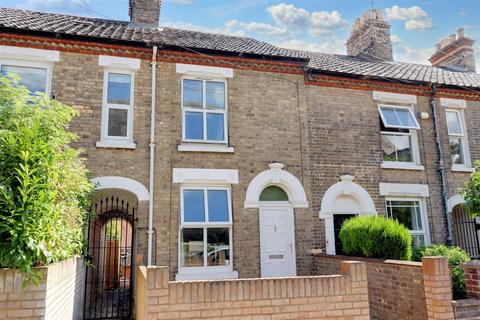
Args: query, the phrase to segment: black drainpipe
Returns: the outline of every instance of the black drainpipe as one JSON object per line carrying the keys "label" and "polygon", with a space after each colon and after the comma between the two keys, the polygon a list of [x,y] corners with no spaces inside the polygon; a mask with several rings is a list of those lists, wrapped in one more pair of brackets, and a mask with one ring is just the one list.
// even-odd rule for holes
{"label": "black drainpipe", "polygon": [[447,245],[452,245],[452,228],[450,214],[448,208],[448,192],[446,182],[445,171],[444,158],[440,135],[438,121],[438,117],[436,107],[436,87],[433,83],[431,86],[432,90],[430,101],[432,112],[432,117],[434,126],[435,134],[435,140],[439,161],[439,165],[438,170],[440,177],[441,183],[442,199],[444,209],[444,213],[446,220],[446,225],[447,235],[446,239]]}

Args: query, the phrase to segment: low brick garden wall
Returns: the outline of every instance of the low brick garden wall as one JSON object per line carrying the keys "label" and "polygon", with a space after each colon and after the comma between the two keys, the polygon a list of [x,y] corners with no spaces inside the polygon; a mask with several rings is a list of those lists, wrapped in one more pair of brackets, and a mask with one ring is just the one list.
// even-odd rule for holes
{"label": "low brick garden wall", "polygon": [[[423,263],[403,261],[357,258],[366,264],[370,313],[372,319],[406,320],[431,319],[454,319],[453,313],[450,275],[447,260],[443,258],[424,258]],[[314,255],[314,264],[315,274],[321,275],[338,272],[342,261],[351,257],[342,256]]]}
{"label": "low brick garden wall", "polygon": [[43,275],[41,282],[38,286],[32,285],[22,289],[23,276],[17,269],[0,269],[0,319],[7,319],[11,320],[18,319],[44,319],[49,320],[82,319],[83,313],[84,283],[85,267],[81,258],[70,258],[72,259],[35,269]]}
{"label": "low brick garden wall", "polygon": [[153,319],[323,319],[363,320],[370,319],[369,314],[366,265],[362,262],[345,261],[340,263],[340,268],[336,275],[286,278],[218,280],[210,281],[169,281],[169,267],[139,267],[137,274],[136,297],[136,320]]}

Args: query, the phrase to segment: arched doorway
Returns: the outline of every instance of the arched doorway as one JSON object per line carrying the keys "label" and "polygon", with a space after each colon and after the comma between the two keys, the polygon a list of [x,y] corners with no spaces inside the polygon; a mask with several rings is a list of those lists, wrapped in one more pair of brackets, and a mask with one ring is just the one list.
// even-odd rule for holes
{"label": "arched doorway", "polygon": [[260,251],[261,273],[261,277],[275,277],[296,276],[296,269],[295,238],[294,207],[308,207],[304,190],[299,180],[291,174],[283,170],[283,164],[277,163],[270,163],[270,170],[265,170],[254,178],[248,186],[245,204],[245,208],[259,208]]}
{"label": "arched doorway", "polygon": [[148,191],[139,183],[131,179],[120,177],[105,177],[92,179],[96,186],[86,230],[87,244],[85,255],[87,263],[85,282],[84,319],[131,319],[133,315],[133,300],[135,269],[135,249],[137,212],[138,202],[148,200]]}
{"label": "arched doorway", "polygon": [[359,185],[353,182],[354,177],[349,175],[340,176],[341,181],[331,186],[327,191],[322,199],[320,215],[320,218],[325,220],[325,226],[326,248],[327,254],[342,254],[342,247],[339,235],[341,227],[344,221],[355,216],[359,215],[376,214],[376,210],[372,199],[366,190]]}

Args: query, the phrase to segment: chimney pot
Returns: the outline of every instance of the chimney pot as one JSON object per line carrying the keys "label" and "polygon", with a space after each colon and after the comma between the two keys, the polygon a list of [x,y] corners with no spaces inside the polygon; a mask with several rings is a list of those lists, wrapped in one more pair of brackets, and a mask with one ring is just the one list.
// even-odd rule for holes
{"label": "chimney pot", "polygon": [[464,38],[465,37],[464,28],[459,28],[457,31],[458,39]]}
{"label": "chimney pot", "polygon": [[476,72],[476,66],[474,50],[474,40],[465,36],[464,29],[459,27],[456,34],[451,34],[446,38],[441,40],[436,46],[436,52],[431,56],[429,60],[433,66],[451,68],[458,70],[462,70]]}

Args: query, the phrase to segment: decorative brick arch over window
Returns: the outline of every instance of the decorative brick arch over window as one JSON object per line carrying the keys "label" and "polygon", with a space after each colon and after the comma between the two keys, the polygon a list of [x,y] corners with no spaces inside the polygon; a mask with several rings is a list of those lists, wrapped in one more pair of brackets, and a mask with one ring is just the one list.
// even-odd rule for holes
{"label": "decorative brick arch over window", "polygon": [[260,196],[263,190],[269,186],[277,186],[283,189],[287,194],[292,207],[304,208],[308,207],[308,203],[304,189],[300,181],[295,176],[288,172],[283,170],[284,165],[280,163],[272,163],[268,165],[270,169],[262,172],[255,177],[250,183],[247,189],[246,198],[244,204],[245,208],[258,208],[260,205]]}
{"label": "decorative brick arch over window", "polygon": [[107,176],[105,177],[98,177],[91,180],[95,186],[96,190],[107,189],[120,189],[128,191],[132,193],[137,197],[138,201],[149,201],[149,193],[147,189],[144,185],[137,181],[129,178],[114,176]]}
{"label": "decorative brick arch over window", "polygon": [[334,217],[335,214],[345,214],[376,215],[376,211],[374,203],[368,192],[361,186],[353,182],[354,177],[349,175],[340,176],[341,181],[331,186],[326,192],[322,199],[320,214],[320,218],[325,220],[326,249],[328,254],[335,254],[335,244]]}

